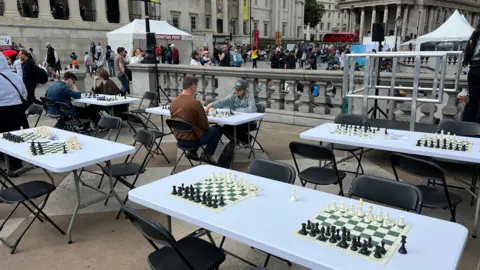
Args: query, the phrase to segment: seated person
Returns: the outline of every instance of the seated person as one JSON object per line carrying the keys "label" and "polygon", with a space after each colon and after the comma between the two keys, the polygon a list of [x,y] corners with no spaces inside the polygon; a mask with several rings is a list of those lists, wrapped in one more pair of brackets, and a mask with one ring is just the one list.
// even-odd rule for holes
{"label": "seated person", "polygon": [[[52,84],[47,90],[45,96],[49,98],[55,102],[60,102],[68,104],[72,109],[73,113],[80,118],[90,118],[95,124],[99,122],[100,116],[97,111],[92,109],[79,107],[73,107],[71,100],[74,99],[81,99],[81,93],[77,91],[75,83],[77,79],[76,75],[71,72],[65,72],[62,80],[60,80]],[[55,106],[48,106],[48,113],[51,115],[56,115],[60,114]],[[61,118],[54,127],[60,128],[64,128],[64,124],[67,119]]]}
{"label": "seated person", "polygon": [[[201,103],[194,96],[197,90],[199,79],[193,76],[186,76],[183,81],[183,90],[181,94],[172,101],[170,108],[171,118],[174,120],[180,120],[188,123],[193,126],[193,132],[187,133],[174,133],[174,135],[180,145],[187,148],[193,148],[200,147],[200,145],[206,145],[205,152],[211,158],[214,154],[222,134],[222,128],[218,126],[209,126],[208,120],[204,109]],[[198,160],[197,151],[190,151],[186,154],[189,159]],[[208,161],[207,157],[200,157],[204,160]]]}
{"label": "seated person", "polygon": [[[103,69],[98,69],[94,78],[93,83],[92,92],[97,94],[112,95],[116,95],[123,94],[119,88],[113,80],[109,79],[109,74],[107,70]],[[120,105],[113,106],[113,113],[112,115],[118,117],[123,118],[123,113],[128,111],[128,104],[122,104]],[[96,106],[98,111],[103,110],[107,110],[109,111],[112,107]]]}
{"label": "seated person", "polygon": [[[204,109],[208,112],[210,109],[219,109],[223,108],[226,109],[230,109],[233,111],[248,113],[255,113],[257,110],[253,93],[248,93],[248,81],[241,79],[236,82],[232,93],[222,99],[218,100],[207,105]],[[249,140],[248,133],[248,125],[250,125],[250,132],[256,128],[256,122],[251,122],[236,126],[236,133],[237,141],[243,143],[248,144]],[[234,126],[225,125],[223,128],[224,133],[231,141],[233,143]],[[250,142],[254,140],[251,137]]]}

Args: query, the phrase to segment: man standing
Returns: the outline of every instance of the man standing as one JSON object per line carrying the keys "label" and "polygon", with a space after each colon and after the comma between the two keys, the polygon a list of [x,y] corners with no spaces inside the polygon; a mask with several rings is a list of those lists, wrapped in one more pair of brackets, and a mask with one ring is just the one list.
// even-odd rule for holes
{"label": "man standing", "polygon": [[36,58],[33,52],[33,48],[29,48],[30,57],[36,64]]}
{"label": "man standing", "polygon": [[222,53],[219,57],[220,66],[227,67],[231,67],[231,56],[229,51],[227,45],[223,45],[222,48]]}
{"label": "man standing", "polygon": [[172,53],[172,63],[175,64],[179,64],[180,62],[179,55],[179,51],[175,46],[175,44],[171,44],[170,46]]}
{"label": "man standing", "polygon": [[[198,148],[201,146],[206,145],[205,151],[208,157],[200,157],[205,161],[209,161],[214,154],[222,134],[222,128],[218,126],[209,126],[208,120],[204,109],[200,101],[194,98],[198,87],[198,78],[191,76],[186,76],[183,81],[183,91],[177,98],[172,101],[170,109],[171,118],[175,120],[180,120],[188,123],[193,126],[193,132],[174,133],[174,135],[180,145],[187,148]],[[186,153],[187,158],[197,160],[199,160],[196,150]]]}
{"label": "man standing", "polygon": [[19,59],[22,63],[20,68],[23,70],[23,74],[22,78],[27,90],[27,101],[29,105],[35,102],[35,90],[37,86],[37,82],[36,67],[35,63],[31,57],[29,52],[22,48],[19,53]]}
{"label": "man standing", "polygon": [[129,79],[125,71],[126,71],[126,64],[125,60],[126,52],[125,48],[121,47],[117,47],[117,55],[114,60],[115,72],[122,85],[121,89],[123,96],[124,94],[125,96],[128,91],[129,85]]}

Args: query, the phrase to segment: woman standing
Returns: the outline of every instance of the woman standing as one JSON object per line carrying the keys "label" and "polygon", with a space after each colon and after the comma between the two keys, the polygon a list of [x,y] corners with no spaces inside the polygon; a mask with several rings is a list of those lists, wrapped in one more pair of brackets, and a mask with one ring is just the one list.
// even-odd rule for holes
{"label": "woman standing", "polygon": [[480,123],[480,112],[479,108],[480,96],[480,41],[479,43],[480,35],[480,23],[472,34],[469,40],[465,49],[465,56],[463,64],[465,66],[469,64],[470,68],[467,76],[468,84],[468,102],[465,107],[462,119],[463,121]]}
{"label": "woman standing", "polygon": [[[29,128],[28,122],[26,118],[24,102],[26,102],[27,94],[26,86],[25,86],[21,77],[20,77],[9,69],[7,60],[2,53],[0,56],[0,87],[1,91],[0,98],[0,133],[18,130],[22,127],[25,129]],[[9,156],[10,171],[14,171],[22,167],[22,162],[15,158]]]}
{"label": "woman standing", "polygon": [[252,64],[253,62],[252,67],[253,68],[257,68],[258,51],[256,47],[257,46],[253,46],[252,49],[251,54]]}

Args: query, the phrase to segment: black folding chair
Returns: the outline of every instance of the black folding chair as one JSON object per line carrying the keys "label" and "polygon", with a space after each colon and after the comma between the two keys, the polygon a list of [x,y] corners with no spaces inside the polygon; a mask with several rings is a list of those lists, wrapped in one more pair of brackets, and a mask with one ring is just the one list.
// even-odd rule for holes
{"label": "black folding chair", "polygon": [[349,193],[351,198],[353,196],[395,207],[407,211],[414,211],[420,215],[423,200],[421,191],[417,186],[404,182],[396,181],[375,176],[363,175],[354,179],[350,187]]}
{"label": "black folding chair", "polygon": [[[480,138],[480,124],[475,122],[467,122],[455,120],[447,119],[449,120],[442,120],[439,124],[437,130],[439,132],[443,131],[446,133],[456,134],[458,136]],[[470,190],[472,194],[470,205],[473,205],[474,198],[473,194],[476,194],[477,187],[477,181],[479,170],[479,166],[477,163],[473,163],[446,159],[434,158],[434,161],[443,167],[448,167],[445,165],[451,164],[455,164],[455,169],[459,169],[463,171],[472,171],[472,177],[470,185],[465,181],[456,176],[454,177],[460,184],[470,186]],[[455,188],[462,188],[457,186],[448,185],[448,187]]]}
{"label": "black folding chair", "polygon": [[[73,132],[80,133],[79,131],[83,131],[88,134],[88,127],[89,127],[91,122],[93,122],[89,119],[81,118],[77,117],[70,105],[62,102],[56,102],[55,104],[62,117],[66,119],[71,119],[64,122],[65,126],[64,129],[68,130]],[[80,130],[77,128],[79,127],[83,128]]]}
{"label": "black folding chair", "polygon": [[[296,178],[296,174],[295,169],[291,166],[287,164],[275,161],[268,160],[262,159],[254,159],[250,164],[248,168],[247,173],[253,175],[289,184],[294,184]],[[290,266],[292,266],[291,262],[287,260],[278,257],[267,253],[267,256],[264,262],[263,267],[267,267],[270,257],[273,256],[285,262]],[[226,253],[242,261],[252,265],[251,263],[236,255],[230,252],[223,249],[225,253]],[[226,237],[224,236],[221,241],[220,247],[221,249],[223,245]]]}
{"label": "black folding chair", "polygon": [[[251,138],[253,138],[252,147],[255,150],[260,150],[263,152],[265,152],[261,144],[259,143],[258,138],[258,134],[260,130],[263,119],[260,119],[257,123],[256,127],[255,127],[250,131],[254,131],[255,133],[255,135]],[[265,105],[264,104],[256,103],[257,113],[265,113],[266,109]],[[255,149],[254,147],[256,143],[260,147],[259,149]],[[250,158],[250,157],[252,153],[250,153],[248,158]]]}
{"label": "black folding chair", "polygon": [[[136,115],[131,113],[125,112],[124,114],[127,118],[127,122],[136,135],[137,131],[135,127],[135,126],[140,127],[151,132],[154,135],[156,148],[155,147],[154,152],[160,155],[164,156],[164,157],[169,164],[170,164],[170,162],[166,155],[160,147],[163,139],[167,134],[164,133],[160,131],[154,129],[150,129],[147,125],[140,117]],[[160,140],[158,142],[155,140]]]}
{"label": "black folding chair", "polygon": [[48,107],[56,107],[57,109],[58,110],[57,106],[56,106],[55,101],[47,97],[40,97],[41,100],[44,104],[45,111],[46,113],[45,115],[55,119],[58,119],[62,116],[59,114],[53,114],[53,115],[48,113]]}
{"label": "black folding chair", "polygon": [[36,127],[37,126],[40,119],[43,113],[43,106],[42,106],[38,104],[31,104],[28,109],[27,108],[26,115],[27,117],[31,116],[38,115],[38,117],[35,123],[34,127]]}
{"label": "black folding chair", "polygon": [[[334,150],[342,151],[350,153],[357,161],[358,163],[356,171],[350,173],[355,173],[355,176],[358,176],[360,169],[362,175],[364,172],[363,166],[361,164],[361,160],[363,155],[364,149],[361,147],[354,146],[341,144],[329,144],[332,148]],[[342,124],[349,125],[362,126],[366,126],[368,122],[368,118],[364,115],[346,114],[342,114],[335,117],[334,123],[342,125]],[[360,151],[359,155],[356,154],[357,151]]]}
{"label": "black folding chair", "polygon": [[[211,159],[206,153],[204,145],[201,145],[197,137],[198,145],[192,148],[189,148],[182,145],[177,140],[177,148],[183,151],[180,156],[177,160],[171,172],[171,175],[175,173],[176,168],[178,164],[184,155],[187,159],[192,167],[195,166],[185,153],[188,151],[198,151],[198,149],[202,149],[203,156],[207,157],[207,161],[212,164],[215,163]],[[193,132],[193,126],[187,122],[179,120],[167,119],[166,122],[168,126],[172,133],[172,134],[176,132],[179,133],[189,133]],[[198,165],[200,165],[205,161],[201,157]]]}
{"label": "black folding chair", "polygon": [[[305,187],[307,183],[315,184],[315,190],[318,185],[325,185],[338,184],[340,189],[339,195],[344,196],[342,181],[346,177],[346,173],[338,170],[334,154],[332,150],[328,147],[298,142],[291,142],[289,146],[301,184]],[[316,166],[310,167],[302,171],[300,171],[296,157],[296,155],[321,162],[326,161],[334,167],[332,168]]]}
{"label": "black folding chair", "polygon": [[[111,165],[111,169],[112,176],[115,180],[113,187],[119,182],[123,184],[131,190],[135,188],[135,185],[140,175],[141,175],[146,171],[146,167],[148,163],[153,156],[153,152],[152,150],[155,140],[154,135],[150,131],[146,130],[141,130],[134,135],[134,143],[133,145],[135,148],[138,142],[140,145],[132,156],[128,155],[126,158],[124,163]],[[143,147],[146,151],[145,157],[143,159],[141,164],[135,163],[133,161],[135,157]],[[106,175],[109,176],[109,167],[103,167],[102,169],[103,173],[102,178]],[[133,176],[134,178],[132,183],[128,182],[126,177]],[[123,202],[124,205],[128,199],[128,193]],[[121,211],[120,209],[116,217],[118,219],[120,215]],[[105,200],[105,205],[107,205],[109,199]]]}
{"label": "black folding chair", "polygon": [[[213,244],[206,241],[200,238],[188,236],[177,241],[172,234],[164,227],[159,223],[147,220],[140,216],[132,209],[128,207],[123,207],[122,210],[125,215],[132,223],[135,228],[142,234],[155,250],[148,257],[148,261],[151,269],[158,270],[178,270],[176,269],[202,270],[219,269],[219,266],[224,262],[226,257],[224,252]],[[162,245],[161,249],[156,245]]]}
{"label": "black folding chair", "polygon": [[[11,244],[1,237],[0,241],[11,249],[11,254],[14,254],[17,247],[18,247],[19,243],[36,218],[43,223],[43,219],[47,220],[50,223],[63,235],[66,233],[56,225],[43,211],[51,193],[56,189],[52,178],[49,176],[51,183],[37,180],[15,185],[9,178],[4,170],[0,168],[0,175],[4,180],[0,181],[0,203],[11,204],[15,204],[14,208],[2,223],[0,226],[0,232],[6,223],[12,216],[20,204],[24,205],[29,210],[33,217],[24,230],[13,244]],[[43,201],[38,207],[33,200],[43,196],[45,196]],[[31,204],[31,207],[27,206]]]}
{"label": "black folding chair", "polygon": [[[116,142],[121,131],[122,125],[122,119],[118,117],[106,116],[102,116],[97,125],[97,129],[95,132],[94,137],[102,138],[106,139],[110,141]],[[82,168],[79,174],[79,178],[81,178],[82,173],[85,171],[96,175],[100,175],[101,177],[100,181],[97,188],[100,188],[104,178],[105,174],[86,170]],[[96,165],[102,170],[104,166],[97,163]],[[113,130],[117,130],[116,134],[114,134]]]}
{"label": "black folding chair", "polygon": [[[462,202],[462,198],[458,195],[449,191],[446,182],[444,173],[441,167],[433,162],[403,154],[395,153],[391,155],[391,164],[397,181],[400,181],[397,171],[399,169],[411,175],[428,180],[428,184],[432,182],[433,186],[427,185],[416,185],[421,191],[423,199],[422,206],[424,207],[436,209],[449,209],[451,213],[451,221],[455,222],[456,210],[457,205]],[[439,183],[440,187],[435,186]]]}
{"label": "black folding chair", "polygon": [[[150,120],[151,114],[146,112],[146,108],[149,108],[155,107],[159,106],[158,101],[158,93],[149,91],[148,91],[144,93],[144,94],[137,109],[130,110],[130,113],[136,114],[142,117],[147,121],[146,125],[151,124],[154,128],[158,130],[158,127]],[[148,106],[145,108],[141,106],[143,106],[144,101],[148,101]]]}

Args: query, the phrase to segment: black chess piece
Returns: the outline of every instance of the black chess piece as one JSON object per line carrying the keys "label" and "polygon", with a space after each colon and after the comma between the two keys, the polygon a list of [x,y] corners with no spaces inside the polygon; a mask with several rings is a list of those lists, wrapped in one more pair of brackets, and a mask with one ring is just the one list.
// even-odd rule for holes
{"label": "black chess piece", "polygon": [[316,232],[314,228],[313,227],[310,231],[310,232],[309,236],[312,237],[316,237]]}
{"label": "black chess piece", "polygon": [[201,193],[199,188],[197,188],[196,191],[196,193],[200,195]]}
{"label": "black chess piece", "polygon": [[377,127],[377,131],[380,131],[380,127],[378,125]]}
{"label": "black chess piece", "polygon": [[466,150],[466,145],[464,145],[466,144],[462,145],[462,147],[461,151],[466,151],[467,149]]}
{"label": "black chess piece", "polygon": [[40,155],[44,155],[44,151],[42,146],[40,142],[37,143],[38,149],[38,151]]}
{"label": "black chess piece", "polygon": [[316,234],[320,233],[319,225],[318,221],[316,224],[315,222],[315,229],[314,227],[315,233],[318,233]]}
{"label": "black chess piece", "polygon": [[225,205],[224,198],[223,196],[220,196],[220,200],[219,204],[220,206],[224,206]]}
{"label": "black chess piece", "polygon": [[325,235],[329,237],[330,235],[331,237],[330,226],[326,226],[326,231]]}
{"label": "black chess piece", "polygon": [[404,235],[402,235],[401,238],[402,238],[401,242],[401,246],[398,251],[401,254],[407,254],[407,251],[405,246],[406,242],[406,238],[408,238]]}
{"label": "black chess piece", "polygon": [[187,188],[189,187],[185,188],[184,193],[183,199],[184,197],[184,199],[188,199],[189,197],[190,191],[189,193],[189,188]]}
{"label": "black chess piece", "polygon": [[178,196],[182,196],[183,194],[183,189],[184,188],[180,187],[179,186],[177,194]]}
{"label": "black chess piece", "polygon": [[202,203],[203,205],[207,205],[207,198],[205,194],[205,192],[202,197]]}
{"label": "black chess piece", "polygon": [[350,249],[353,251],[357,251],[358,250],[357,243],[357,238],[355,237],[353,237],[352,244]]}
{"label": "black chess piece", "polygon": [[377,245],[375,248],[374,255],[374,257],[379,259],[383,257],[382,256],[381,247]]}
{"label": "black chess piece", "polygon": [[337,241],[336,236],[333,232],[330,238],[329,237],[329,242],[332,243],[336,243]]}
{"label": "black chess piece", "polygon": [[309,230],[311,230],[312,229],[311,222],[310,220],[307,220],[307,225],[306,229]]}
{"label": "black chess piece", "polygon": [[388,132],[386,127],[385,130],[385,135],[388,135]]}
{"label": "black chess piece", "polygon": [[66,146],[64,144],[63,147],[63,154],[67,154]]}
{"label": "black chess piece", "polygon": [[37,152],[34,144],[32,141],[31,147],[30,145],[32,155],[36,156],[37,154]]}
{"label": "black chess piece", "polygon": [[448,149],[451,150],[453,150],[453,146],[451,141],[449,144],[449,145]]}
{"label": "black chess piece", "polygon": [[217,205],[218,201],[219,200],[215,199],[213,201],[213,206],[212,207],[214,208],[218,208],[218,203]]}
{"label": "black chess piece", "polygon": [[208,207],[212,207],[212,199],[209,197],[207,197],[207,205]]}
{"label": "black chess piece", "polygon": [[200,203],[201,202],[200,193],[196,193],[195,196],[195,201],[196,203]]}
{"label": "black chess piece", "polygon": [[426,147],[428,146],[428,142],[429,141],[425,140],[423,146]]}
{"label": "black chess piece", "polygon": [[348,244],[346,240],[346,238],[343,238],[338,245],[340,247],[345,249],[348,248],[349,245]]}
{"label": "black chess piece", "polygon": [[306,227],[306,223],[302,223],[302,228],[299,233],[303,235],[307,235],[308,231],[307,233]]}
{"label": "black chess piece", "polygon": [[324,242],[328,239],[325,236],[325,229],[323,225],[320,230],[320,235],[317,239],[323,242]]}
{"label": "black chess piece", "polygon": [[352,241],[350,231],[349,229],[346,233],[346,240],[348,241]]}
{"label": "black chess piece", "polygon": [[361,247],[362,246],[361,237],[359,236],[357,236],[357,247]]}
{"label": "black chess piece", "polygon": [[372,248],[373,246],[372,242],[372,238],[370,236],[368,239],[368,245],[367,243],[368,248]]}
{"label": "black chess piece", "polygon": [[190,195],[189,199],[190,201],[194,201],[195,199],[195,193],[193,189],[190,189]]}
{"label": "black chess piece", "polygon": [[340,241],[342,238],[340,235],[340,229],[337,229],[336,232],[336,237],[335,235],[336,239],[336,240]]}
{"label": "black chess piece", "polygon": [[363,244],[361,248],[360,253],[364,255],[368,255],[369,254],[367,240],[364,240]]}
{"label": "black chess piece", "polygon": [[386,254],[385,243],[382,239],[381,244],[381,252],[382,254]]}
{"label": "black chess piece", "polygon": [[177,195],[178,193],[175,185],[173,185],[173,190],[171,194],[173,195]]}

